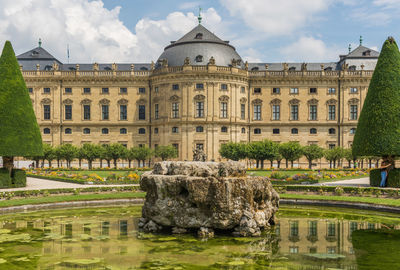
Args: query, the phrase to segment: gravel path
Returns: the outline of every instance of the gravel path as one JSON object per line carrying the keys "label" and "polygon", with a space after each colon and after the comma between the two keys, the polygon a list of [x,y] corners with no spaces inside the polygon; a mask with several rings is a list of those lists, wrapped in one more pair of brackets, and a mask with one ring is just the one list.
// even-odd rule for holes
{"label": "gravel path", "polygon": [[369,187],[369,177],[364,177],[362,178],[353,179],[347,180],[343,180],[339,181],[329,182],[315,184],[313,185],[322,186],[343,186],[362,187]]}
{"label": "gravel path", "polygon": [[120,186],[124,186],[136,185],[138,184],[133,184],[111,185],[87,185],[70,183],[57,181],[48,180],[36,178],[27,177],[27,186],[25,187],[18,188],[0,189],[0,192],[8,191],[29,190],[51,189],[68,188],[78,188],[97,187],[101,187],[108,186],[106,187]]}

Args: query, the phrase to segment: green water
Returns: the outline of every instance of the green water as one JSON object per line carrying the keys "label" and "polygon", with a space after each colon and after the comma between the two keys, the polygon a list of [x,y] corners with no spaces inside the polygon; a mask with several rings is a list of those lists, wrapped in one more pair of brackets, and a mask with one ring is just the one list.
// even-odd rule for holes
{"label": "green water", "polygon": [[225,235],[220,235],[213,239],[201,240],[192,235],[181,236],[166,234],[156,235],[139,233],[137,229],[137,221],[141,211],[141,206],[43,211],[0,216],[0,269],[177,269],[332,269],[400,269],[400,254],[397,250],[400,246],[400,215],[329,208],[297,208],[281,207],[278,217],[278,224],[265,232],[261,238],[236,238]]}

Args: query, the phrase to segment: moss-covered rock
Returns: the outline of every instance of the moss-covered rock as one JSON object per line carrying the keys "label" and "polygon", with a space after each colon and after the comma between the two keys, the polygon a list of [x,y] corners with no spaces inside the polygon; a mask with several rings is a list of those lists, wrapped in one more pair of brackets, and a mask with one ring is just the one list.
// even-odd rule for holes
{"label": "moss-covered rock", "polygon": [[380,156],[391,155],[396,156],[400,155],[400,120],[399,116],[400,106],[400,55],[398,47],[394,39],[390,37],[384,43],[374,72],[369,87],[360,116],[353,144],[353,155],[358,156]]}

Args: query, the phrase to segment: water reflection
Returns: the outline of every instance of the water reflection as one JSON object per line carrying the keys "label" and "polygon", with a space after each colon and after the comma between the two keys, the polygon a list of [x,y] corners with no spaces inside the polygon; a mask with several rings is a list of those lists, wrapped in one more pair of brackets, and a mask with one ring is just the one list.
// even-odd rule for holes
{"label": "water reflection", "polygon": [[[137,215],[118,213],[112,215],[100,212],[96,215],[50,216],[43,218],[37,215],[31,218],[25,216],[20,219],[11,218],[0,221],[0,231],[6,234],[18,234],[27,232],[32,236],[30,241],[16,241],[12,243],[0,238],[0,249],[5,260],[14,260],[15,254],[21,257],[30,254],[27,258],[32,266],[33,256],[39,258],[36,262],[38,269],[67,269],[77,267],[92,269],[106,269],[100,267],[113,266],[122,269],[133,267],[150,270],[155,261],[160,265],[180,264],[185,265],[201,265],[210,269],[225,268],[233,263],[261,266],[278,266],[293,269],[321,269],[328,267],[340,269],[357,269],[356,257],[352,245],[352,233],[357,230],[387,228],[380,222],[373,222],[359,217],[355,220],[340,218],[328,218],[310,215],[301,217],[294,215],[280,215],[277,224],[261,238],[235,238],[223,236],[207,241],[198,240],[195,236],[147,235],[140,234],[138,238]],[[393,229],[399,230],[400,218],[391,219]],[[5,251],[12,252],[14,257],[8,257]],[[86,264],[80,265],[82,259],[87,259]]]}

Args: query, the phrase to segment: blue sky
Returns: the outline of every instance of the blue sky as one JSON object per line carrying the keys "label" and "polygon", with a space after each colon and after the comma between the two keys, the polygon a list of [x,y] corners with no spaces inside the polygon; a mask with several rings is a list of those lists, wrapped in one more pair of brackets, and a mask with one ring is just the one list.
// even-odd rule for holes
{"label": "blue sky", "polygon": [[62,61],[67,61],[66,46],[70,46],[70,62],[148,62],[156,60],[170,40],[176,40],[195,26],[198,7],[202,6],[203,25],[223,39],[231,42],[242,57],[250,62],[276,62],[291,61],[304,62],[337,61],[338,55],[347,53],[349,43],[354,48],[358,47],[360,34],[363,36],[363,45],[379,50],[384,40],[389,36],[400,38],[398,31],[400,8],[400,0],[227,0],[201,0],[197,1],[157,0],[33,0],[0,0],[0,6],[4,7],[0,12],[0,41],[11,40],[17,53],[21,53],[34,47],[39,37],[43,39],[43,47]]}

